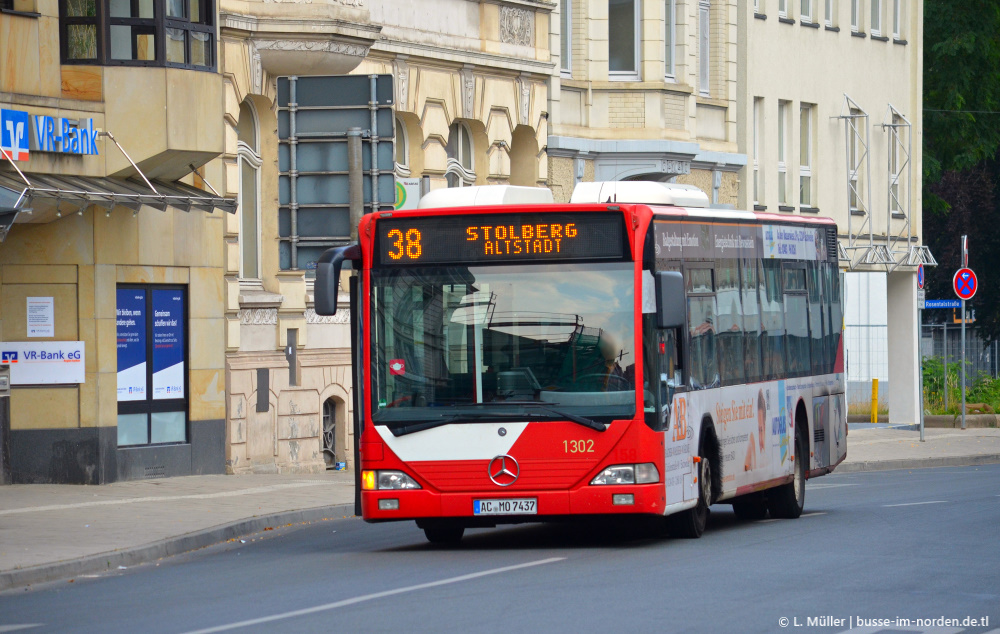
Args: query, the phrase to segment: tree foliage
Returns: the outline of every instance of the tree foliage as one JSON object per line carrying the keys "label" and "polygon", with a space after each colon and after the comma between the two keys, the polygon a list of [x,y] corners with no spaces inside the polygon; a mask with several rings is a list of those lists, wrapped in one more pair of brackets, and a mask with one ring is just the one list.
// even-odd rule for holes
{"label": "tree foliage", "polygon": [[[925,241],[940,265],[928,271],[927,298],[953,298],[952,278],[960,263],[960,236],[969,235],[971,269],[976,271],[979,282],[978,294],[968,305],[975,310],[980,334],[990,341],[1000,338],[1000,193],[996,190],[1000,177],[1000,163],[996,159],[1000,138],[1000,0],[924,0],[923,232]],[[931,311],[925,316],[931,319],[951,318],[951,311]]]}
{"label": "tree foliage", "polygon": [[1000,23],[1000,0],[926,0],[924,4],[924,112],[923,127],[924,135],[923,158],[925,182],[936,183],[946,171],[961,171],[971,168],[984,159],[993,157],[1000,143]]}

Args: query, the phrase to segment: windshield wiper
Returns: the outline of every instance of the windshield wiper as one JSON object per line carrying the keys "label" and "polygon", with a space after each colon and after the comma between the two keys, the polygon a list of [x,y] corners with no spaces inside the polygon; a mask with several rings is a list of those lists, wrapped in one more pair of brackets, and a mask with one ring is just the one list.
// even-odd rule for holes
{"label": "windshield wiper", "polygon": [[488,406],[515,405],[529,407],[545,411],[555,415],[600,432],[606,431],[607,427],[605,423],[591,419],[587,417],[563,411],[543,404],[535,401],[493,401],[484,403],[476,403],[477,406],[483,405]]}
{"label": "windshield wiper", "polygon": [[405,425],[394,425],[388,422],[386,425],[392,434],[397,437],[445,425],[467,417],[456,415],[451,415],[428,421],[416,422]]}

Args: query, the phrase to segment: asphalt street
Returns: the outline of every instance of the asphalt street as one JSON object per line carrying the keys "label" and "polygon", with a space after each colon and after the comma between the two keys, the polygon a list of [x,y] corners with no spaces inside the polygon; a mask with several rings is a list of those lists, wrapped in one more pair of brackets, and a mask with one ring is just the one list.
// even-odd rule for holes
{"label": "asphalt street", "polygon": [[[797,520],[739,521],[727,505],[714,506],[707,532],[700,540],[680,540],[606,524],[527,525],[468,531],[459,548],[434,548],[412,523],[370,525],[354,518],[281,528],[154,563],[0,594],[0,632],[390,631],[667,631],[774,632],[778,631],[875,632],[882,630],[980,632],[1000,629],[1000,548],[996,547],[1000,520],[1000,465],[830,475],[808,483],[805,515]],[[958,619],[957,627],[936,630],[916,619]],[[975,627],[961,624],[967,618],[980,620]]]}

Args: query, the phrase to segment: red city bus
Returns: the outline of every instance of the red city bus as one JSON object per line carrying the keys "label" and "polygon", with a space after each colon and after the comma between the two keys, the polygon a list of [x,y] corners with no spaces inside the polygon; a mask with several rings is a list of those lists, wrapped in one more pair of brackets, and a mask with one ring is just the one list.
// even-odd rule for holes
{"label": "red city bus", "polygon": [[477,188],[433,192],[422,201],[438,207],[368,214],[359,223],[360,244],[328,250],[317,266],[316,312],[335,313],[342,262],[350,259],[355,270],[351,295],[357,472],[361,515],[368,522],[415,520],[431,542],[458,542],[466,528],[597,515],[664,516],[673,534],[697,538],[704,530],[710,504],[725,502],[743,518],[798,517],[804,506],[804,480],[830,472],[847,456],[841,297],[835,225],[831,219],[708,209],[705,194],[690,186],[656,183],[581,183],[569,204],[454,205],[447,197],[522,200],[544,190]]}

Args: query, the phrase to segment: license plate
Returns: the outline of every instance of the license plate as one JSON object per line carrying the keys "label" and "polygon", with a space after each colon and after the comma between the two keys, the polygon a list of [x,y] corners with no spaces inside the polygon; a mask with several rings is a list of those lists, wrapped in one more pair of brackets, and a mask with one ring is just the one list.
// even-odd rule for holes
{"label": "license plate", "polygon": [[532,498],[530,499],[494,499],[474,500],[474,515],[532,515],[537,514],[537,500]]}

